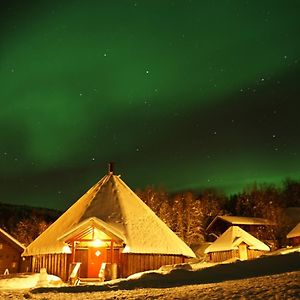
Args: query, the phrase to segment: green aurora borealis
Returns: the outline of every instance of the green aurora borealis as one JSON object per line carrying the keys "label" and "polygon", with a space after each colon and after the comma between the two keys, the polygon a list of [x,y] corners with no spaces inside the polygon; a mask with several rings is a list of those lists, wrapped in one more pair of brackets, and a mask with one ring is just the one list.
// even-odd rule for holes
{"label": "green aurora borealis", "polygon": [[105,174],[107,161],[116,161],[116,170],[132,188],[154,185],[166,187],[170,191],[191,188],[217,187],[227,192],[234,192],[256,181],[278,183],[286,177],[300,178],[300,120],[299,116],[300,76],[299,60],[300,56],[300,1],[49,1],[2,1],[0,16],[0,83],[0,174],[1,202],[24,204],[65,209]]}

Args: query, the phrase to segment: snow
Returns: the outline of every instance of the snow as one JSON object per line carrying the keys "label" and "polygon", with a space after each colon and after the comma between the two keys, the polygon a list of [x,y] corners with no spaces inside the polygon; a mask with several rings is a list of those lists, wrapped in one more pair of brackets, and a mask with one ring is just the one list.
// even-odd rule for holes
{"label": "snow", "polygon": [[95,223],[99,229],[121,238],[126,245],[124,252],[129,253],[165,254],[182,255],[189,257],[195,257],[194,252],[162,221],[155,214],[117,175],[110,174],[105,176],[96,184],[74,204],[42,234],[26,248],[23,254],[24,256],[54,253],[63,253],[65,248],[66,234],[76,233],[85,223],[91,221]]}
{"label": "snow", "polygon": [[52,275],[47,274],[46,276],[46,280],[41,280],[41,275],[38,273],[33,274],[29,273],[24,273],[26,274],[22,274],[5,276],[2,279],[0,275],[0,291],[11,290],[20,290],[29,289],[42,286],[52,287],[65,286],[65,285],[59,277]]}
{"label": "snow", "polygon": [[[277,299],[299,299],[300,289],[300,253],[299,248],[289,249],[290,253],[282,255],[270,255],[251,261],[242,261],[213,264],[206,263],[184,264],[163,267],[159,270],[140,273],[125,279],[120,279],[95,285],[51,287],[43,287],[30,290],[30,286],[36,285],[38,281],[37,275],[26,275],[31,284],[25,284],[26,277],[21,275],[17,277],[0,279],[0,287],[6,286],[5,290],[0,291],[0,299],[22,299],[26,298],[35,299],[62,299],[66,300],[73,299],[143,299],[147,298],[156,299]],[[48,280],[48,286],[52,283]]]}
{"label": "snow", "polygon": [[201,299],[205,300],[222,299],[238,299],[242,300],[259,299],[276,299],[299,299],[300,289],[299,290],[300,272],[290,272],[277,275],[258,277],[233,281],[228,281],[219,283],[191,285],[178,287],[156,289],[150,288],[142,288],[131,290],[116,290],[100,292],[90,292],[90,291],[75,293],[62,293],[52,292],[37,294],[26,291],[20,292],[7,292],[0,293],[0,300],[14,299],[18,300],[23,299],[64,300],[74,300],[117,299]]}
{"label": "snow", "polygon": [[210,224],[208,225],[207,230],[209,230],[218,220],[222,220],[229,223],[233,225],[272,225],[273,223],[266,219],[260,218],[249,217],[235,216],[230,216],[224,215],[226,216],[216,216]]}
{"label": "snow", "polygon": [[204,252],[207,253],[219,251],[224,251],[229,250],[238,249],[238,247],[242,242],[246,243],[249,247],[251,249],[259,250],[264,251],[270,251],[270,248],[265,244],[238,226],[231,226],[216,240],[209,246],[206,248]]}
{"label": "snow", "polygon": [[300,236],[300,222],[287,234],[287,238],[291,238],[298,237]]}

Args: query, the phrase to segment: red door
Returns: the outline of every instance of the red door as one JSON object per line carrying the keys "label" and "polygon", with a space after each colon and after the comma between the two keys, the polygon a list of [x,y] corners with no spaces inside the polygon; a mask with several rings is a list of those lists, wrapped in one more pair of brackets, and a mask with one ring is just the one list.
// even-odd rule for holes
{"label": "red door", "polygon": [[102,262],[106,262],[107,255],[106,250],[106,248],[89,248],[88,251],[88,277],[91,278],[97,278],[101,267]]}

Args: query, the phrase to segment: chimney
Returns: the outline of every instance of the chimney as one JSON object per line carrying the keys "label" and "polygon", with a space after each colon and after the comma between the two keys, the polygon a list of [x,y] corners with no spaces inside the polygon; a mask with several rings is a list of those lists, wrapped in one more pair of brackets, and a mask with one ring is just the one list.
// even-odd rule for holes
{"label": "chimney", "polygon": [[108,167],[108,174],[113,174],[114,168],[114,162],[109,162]]}

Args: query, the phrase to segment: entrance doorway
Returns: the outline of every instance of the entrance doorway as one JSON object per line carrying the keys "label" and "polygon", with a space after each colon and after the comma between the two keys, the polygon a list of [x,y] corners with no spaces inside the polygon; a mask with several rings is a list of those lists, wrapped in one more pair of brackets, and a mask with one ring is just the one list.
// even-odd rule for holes
{"label": "entrance doorway", "polygon": [[239,250],[240,260],[247,260],[248,258],[248,245],[245,243],[241,243],[239,246]]}
{"label": "entrance doorway", "polygon": [[99,247],[96,248],[92,247],[90,248],[77,248],[75,254],[75,261],[77,262],[81,262],[81,265],[79,271],[79,277],[84,278],[98,278],[100,269],[103,262],[106,262],[107,258],[107,249],[102,247],[103,248]]}
{"label": "entrance doorway", "polygon": [[107,258],[107,252],[106,248],[102,248],[98,247],[100,248],[88,248],[88,272],[87,277],[90,278],[95,278],[99,277],[99,273],[101,266],[103,262],[106,262]]}

